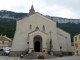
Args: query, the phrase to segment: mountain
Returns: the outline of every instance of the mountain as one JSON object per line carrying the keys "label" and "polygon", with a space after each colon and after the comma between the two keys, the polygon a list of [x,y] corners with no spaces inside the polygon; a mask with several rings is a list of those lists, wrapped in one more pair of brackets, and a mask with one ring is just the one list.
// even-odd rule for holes
{"label": "mountain", "polygon": [[10,11],[5,10],[1,10],[0,13],[0,35],[5,35],[11,38],[15,37],[14,36],[14,34],[16,27],[16,20],[19,18],[23,17],[27,15],[27,13],[18,13]]}
{"label": "mountain", "polygon": [[19,18],[23,17],[27,15],[27,13],[18,13],[10,11],[5,10],[1,10],[0,13],[0,18],[11,19],[15,20]]}
{"label": "mountain", "polygon": [[56,17],[46,15],[47,17],[58,22],[59,23],[70,23],[79,24],[80,23],[80,19],[70,19],[66,18]]}
{"label": "mountain", "polygon": [[80,32],[80,19],[71,19],[58,17],[49,16],[47,15],[48,18],[57,22],[57,27],[58,27],[71,34],[71,42],[73,42],[73,36]]}
{"label": "mountain", "polygon": [[[5,10],[1,10],[0,13],[0,18],[8,19],[17,20],[17,19],[22,17],[27,16],[28,13],[18,13],[10,11]],[[54,20],[58,22],[59,23],[70,23],[79,24],[80,23],[80,19],[70,19],[66,18],[56,17],[46,15],[46,17],[51,18],[49,19]]]}
{"label": "mountain", "polygon": [[[5,35],[6,35],[11,38],[15,37],[14,36],[15,31],[16,27],[16,20],[19,18],[23,18],[21,17],[27,16],[28,13],[18,13],[10,11],[5,10],[1,10],[0,13],[0,34]],[[57,23],[58,21],[57,26],[58,27],[70,33],[71,35],[71,41],[73,41],[73,36],[79,32],[80,32],[80,26],[79,28],[80,24],[80,19],[71,19],[58,17],[50,16],[47,15],[45,16],[52,20],[55,20]]]}

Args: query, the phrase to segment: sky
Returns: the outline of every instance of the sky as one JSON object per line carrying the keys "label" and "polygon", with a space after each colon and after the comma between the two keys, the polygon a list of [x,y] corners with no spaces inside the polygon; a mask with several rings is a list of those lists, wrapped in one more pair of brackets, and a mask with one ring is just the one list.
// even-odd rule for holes
{"label": "sky", "polygon": [[30,9],[32,4],[33,4],[35,11],[40,13],[44,15],[54,16],[57,17],[69,18],[76,19],[80,19],[80,0],[0,0],[0,10],[6,10],[10,11],[19,12],[28,13]]}

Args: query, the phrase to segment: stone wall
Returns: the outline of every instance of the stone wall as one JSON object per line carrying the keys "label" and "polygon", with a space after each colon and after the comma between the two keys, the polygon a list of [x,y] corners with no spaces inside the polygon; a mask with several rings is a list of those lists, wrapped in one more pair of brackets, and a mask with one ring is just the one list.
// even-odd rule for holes
{"label": "stone wall", "polygon": [[25,51],[11,51],[9,55],[10,56],[18,57],[22,54],[25,55],[29,52]]}

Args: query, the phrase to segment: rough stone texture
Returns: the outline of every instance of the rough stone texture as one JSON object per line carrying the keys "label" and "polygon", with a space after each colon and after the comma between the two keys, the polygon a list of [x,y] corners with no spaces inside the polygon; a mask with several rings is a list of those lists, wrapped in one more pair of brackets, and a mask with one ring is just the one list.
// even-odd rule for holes
{"label": "rough stone texture", "polygon": [[27,51],[11,51],[9,55],[9,56],[18,57],[22,54],[25,55],[27,54]]}
{"label": "rough stone texture", "polygon": [[[64,51],[66,52],[62,51],[63,52],[59,51],[53,51],[53,56],[58,56],[62,53],[63,56],[68,56],[66,55],[71,56],[72,54],[72,52],[70,52]],[[50,54],[50,52],[47,53]]]}
{"label": "rough stone texture", "polygon": [[53,51],[53,55],[56,56],[60,56],[58,55],[62,52],[58,51]]}
{"label": "rough stone texture", "polygon": [[[62,53],[63,56],[71,56],[72,54],[72,52],[69,52],[65,51],[67,52],[62,51],[64,52],[54,52],[58,54],[58,57],[60,53]],[[55,54],[55,56],[56,56],[56,55]]]}
{"label": "rough stone texture", "polygon": [[[59,51],[52,51],[53,56],[60,56],[58,55],[62,53]],[[50,55],[50,51],[48,51],[49,56]]]}
{"label": "rough stone texture", "polygon": [[33,52],[29,54],[24,56],[24,58],[29,59],[38,59],[38,55],[43,55],[45,59],[54,58],[56,56],[52,56],[44,52]]}

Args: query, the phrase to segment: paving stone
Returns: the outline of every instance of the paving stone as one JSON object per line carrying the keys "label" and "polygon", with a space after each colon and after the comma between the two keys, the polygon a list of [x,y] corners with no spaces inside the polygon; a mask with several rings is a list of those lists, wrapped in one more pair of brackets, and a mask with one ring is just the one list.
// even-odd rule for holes
{"label": "paving stone", "polygon": [[44,55],[45,59],[54,58],[54,56],[52,56],[46,53],[42,52],[34,52],[32,53],[31,53],[27,55],[24,56],[24,58],[29,59],[38,59],[38,55]]}

